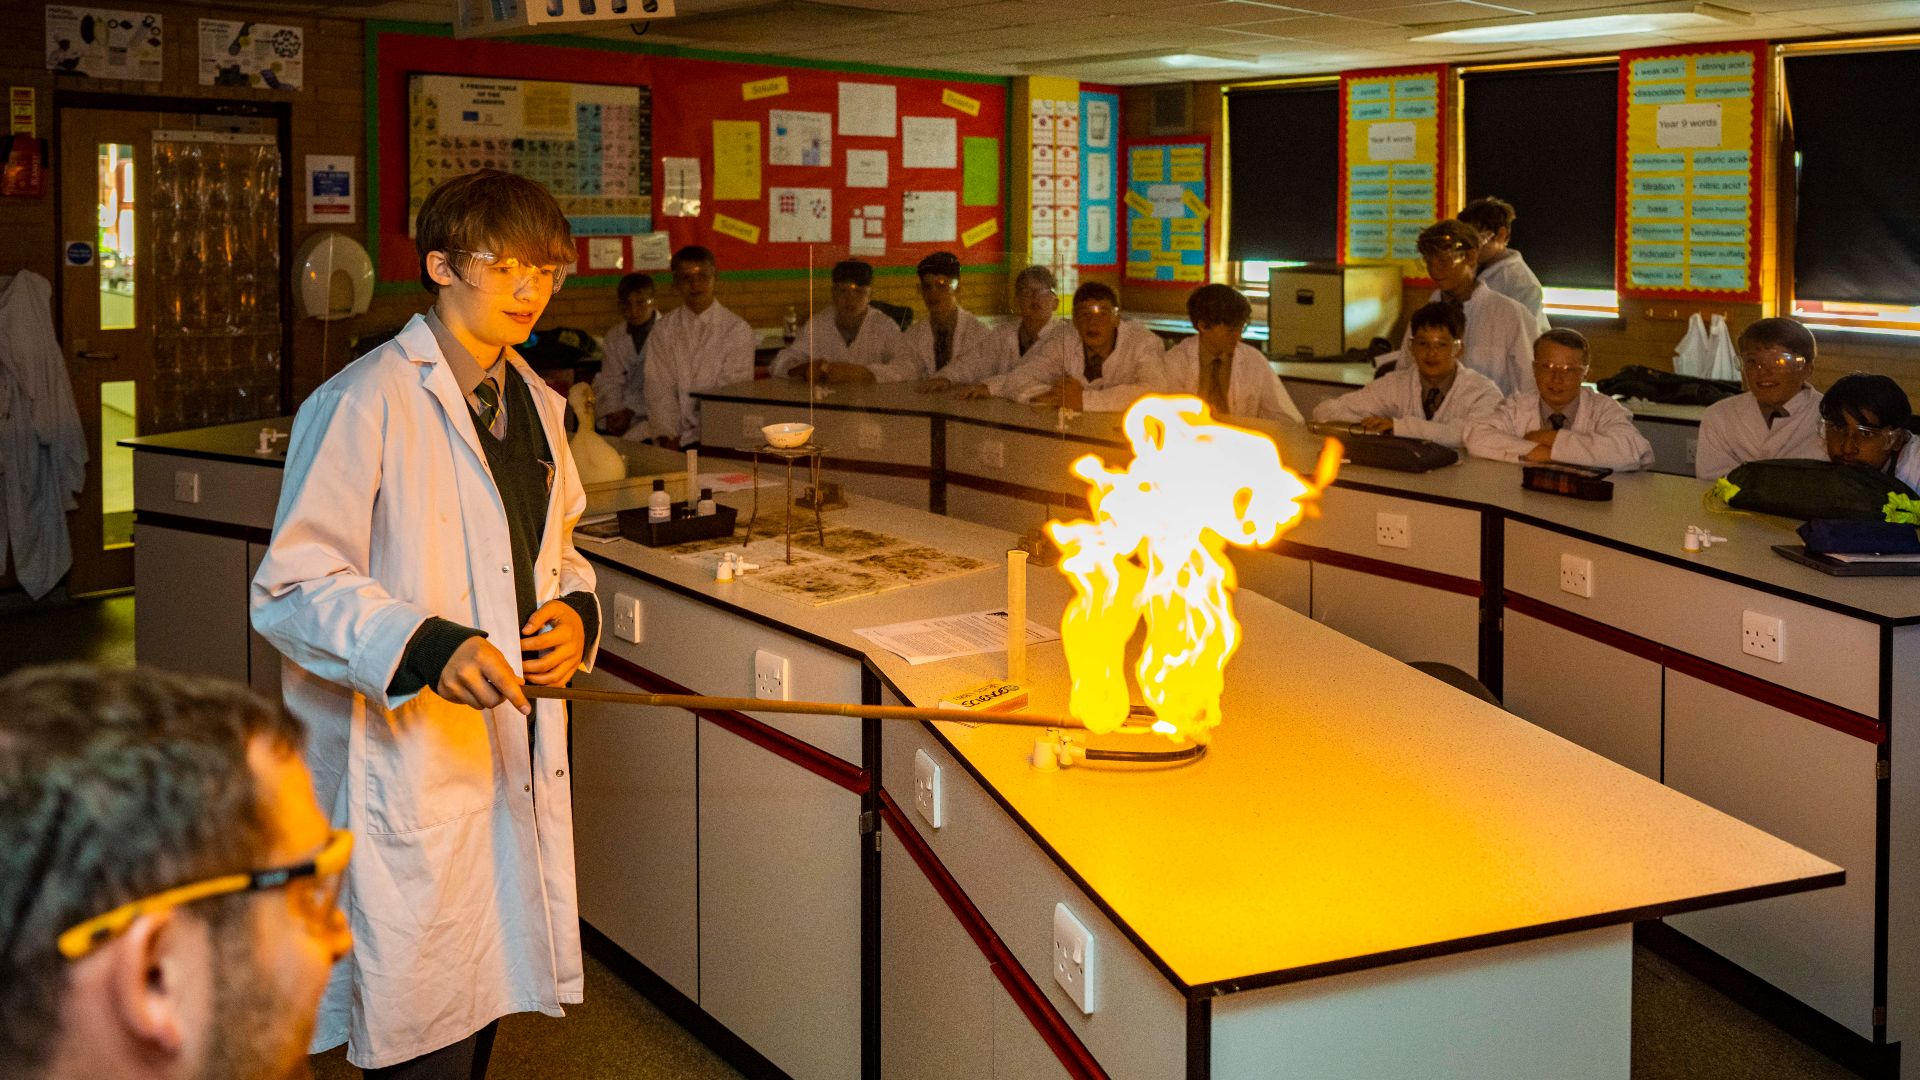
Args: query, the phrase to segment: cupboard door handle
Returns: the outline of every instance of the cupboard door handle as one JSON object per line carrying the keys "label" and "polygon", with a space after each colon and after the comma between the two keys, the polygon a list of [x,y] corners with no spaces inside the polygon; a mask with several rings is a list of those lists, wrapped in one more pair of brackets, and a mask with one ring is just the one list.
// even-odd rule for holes
{"label": "cupboard door handle", "polygon": [[78,358],[93,360],[114,360],[118,358],[118,354],[114,352],[86,351],[82,351],[77,354]]}

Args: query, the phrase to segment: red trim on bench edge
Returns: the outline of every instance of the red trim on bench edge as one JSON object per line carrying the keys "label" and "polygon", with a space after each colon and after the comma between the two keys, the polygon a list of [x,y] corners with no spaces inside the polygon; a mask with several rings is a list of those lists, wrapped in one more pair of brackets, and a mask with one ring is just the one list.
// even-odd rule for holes
{"label": "red trim on bench edge", "polygon": [[[695,715],[740,737],[853,793],[862,794],[868,790],[869,778],[867,772],[836,756],[739,712],[701,709],[693,711]],[[685,694],[698,693],[637,664],[603,650],[597,659],[597,668],[652,693]]]}
{"label": "red trim on bench edge", "polygon": [[1480,580],[1452,575],[1285,540],[1281,540],[1269,549],[1278,554],[1476,598],[1484,596],[1484,586]]}
{"label": "red trim on bench edge", "polygon": [[1506,607],[1516,612],[1651,661],[1720,688],[1877,745],[1886,740],[1885,726],[1877,719],[1659,643],[1509,590],[1505,592]]}
{"label": "red trim on bench edge", "polygon": [[881,813],[910,857],[983,953],[997,979],[1071,1076],[1079,1080],[1108,1080],[1108,1076],[986,920],[883,787],[878,793]]}

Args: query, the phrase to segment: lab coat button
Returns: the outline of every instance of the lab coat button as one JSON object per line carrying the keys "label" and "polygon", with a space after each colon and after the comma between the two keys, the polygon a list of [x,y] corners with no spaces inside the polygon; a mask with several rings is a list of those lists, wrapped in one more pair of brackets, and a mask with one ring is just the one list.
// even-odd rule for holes
{"label": "lab coat button", "polygon": [[523,791],[530,793],[531,788],[529,784],[523,786]]}
{"label": "lab coat button", "polygon": [[556,770],[556,777],[565,777],[564,769],[559,769],[561,770]]}
{"label": "lab coat button", "polygon": [[511,572],[510,565],[502,565],[500,569],[503,574],[507,574]]}

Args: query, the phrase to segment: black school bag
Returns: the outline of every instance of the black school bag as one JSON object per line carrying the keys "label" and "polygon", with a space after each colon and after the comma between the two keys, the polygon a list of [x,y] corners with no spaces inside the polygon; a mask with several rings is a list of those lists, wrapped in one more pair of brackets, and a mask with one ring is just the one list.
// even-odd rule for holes
{"label": "black school bag", "polygon": [[1739,466],[1715,483],[1711,493],[1731,508],[1806,520],[1825,519],[1877,521],[1896,520],[1890,514],[1909,512],[1918,497],[1913,489],[1886,471],[1862,465],[1807,459],[1782,459],[1751,462]]}

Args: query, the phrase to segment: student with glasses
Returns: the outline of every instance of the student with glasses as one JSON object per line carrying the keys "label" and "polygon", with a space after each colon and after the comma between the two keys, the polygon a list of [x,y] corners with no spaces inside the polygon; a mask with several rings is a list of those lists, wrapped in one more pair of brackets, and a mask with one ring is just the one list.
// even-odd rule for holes
{"label": "student with glasses", "polygon": [[316,1004],[352,938],[336,900],[354,837],[329,827],[301,758],[306,733],[298,721],[235,685],[150,670],[72,666],[24,670],[0,683],[0,959],[0,1075],[15,1080],[276,1080],[306,1076]]}
{"label": "student with glasses", "polygon": [[914,382],[917,386],[957,368],[965,370],[978,365],[974,358],[989,345],[990,332],[985,324],[959,304],[961,265],[956,255],[944,251],[927,254],[916,266],[916,280],[927,317],[908,326],[893,363],[874,372],[880,382]]}
{"label": "student with glasses", "polygon": [[1777,317],[1758,320],[1742,331],[1737,342],[1747,392],[1715,402],[1702,413],[1695,460],[1695,477],[1717,480],[1745,462],[1789,458],[1825,459],[1828,452],[1819,432],[1821,393],[1808,384],[1816,357],[1816,342],[1807,327],[1791,319]]}
{"label": "student with glasses", "polygon": [[1403,365],[1359,389],[1316,404],[1313,414],[1314,420],[1355,422],[1370,432],[1425,439],[1453,448],[1460,448],[1466,424],[1489,418],[1504,400],[1499,389],[1489,378],[1459,363],[1465,318],[1457,307],[1434,301],[1413,312],[1410,323],[1411,365]]}
{"label": "student with glasses", "polygon": [[1215,417],[1233,416],[1303,422],[1303,417],[1263,353],[1241,340],[1253,310],[1246,297],[1228,285],[1217,283],[1199,286],[1190,293],[1185,306],[1196,333],[1168,349],[1164,358],[1169,392],[1194,395],[1206,402]]}
{"label": "student with glasses", "polygon": [[314,1050],[347,1043],[349,1060],[376,1077],[483,1076],[497,1018],[526,1010],[556,1015],[583,998],[583,977],[574,881],[564,702],[528,703],[521,682],[559,686],[592,662],[601,626],[593,571],[571,539],[586,500],[563,429],[567,405],[514,352],[562,282],[575,250],[567,220],[550,194],[533,181],[486,169],[442,183],[425,198],[415,230],[423,283],[435,297],[431,310],[316,389],[296,414],[272,540],[251,585],[252,626],[282,654],[285,704],[311,731],[308,756],[322,805],[361,838],[342,894],[356,943],[322,1006]]}
{"label": "student with glasses", "polygon": [[1583,386],[1589,367],[1589,345],[1582,334],[1559,327],[1540,336],[1535,345],[1532,372],[1539,388],[1507,398],[1489,418],[1466,425],[1463,442],[1473,456],[1529,464],[1557,463],[1608,468],[1617,472],[1643,470],[1653,465],[1654,453],[1649,441],[1634,426],[1632,414],[1613,399]]}
{"label": "student with glasses", "polygon": [[753,379],[757,335],[748,323],[716,300],[716,256],[707,248],[691,244],[676,251],[670,262],[674,289],[682,301],[680,306],[662,315],[650,341],[644,365],[648,406],[647,422],[656,444],[669,449],[696,447],[700,440],[699,412],[693,393]]}
{"label": "student with glasses", "polygon": [[954,387],[985,383],[1018,367],[1033,348],[1049,335],[1073,332],[1071,322],[1056,315],[1058,303],[1056,280],[1050,269],[1034,264],[1021,270],[1014,279],[1014,307],[1018,318],[999,323],[990,330],[984,343],[969,354],[958,358],[918,386],[924,392],[942,392]]}
{"label": "student with glasses", "polygon": [[1509,246],[1513,224],[1517,216],[1513,205],[1495,197],[1482,197],[1468,202],[1459,213],[1458,219],[1479,231],[1480,245],[1477,252],[1477,277],[1488,287],[1519,302],[1533,316],[1537,333],[1544,333],[1552,327],[1544,313],[1544,289],[1539,279],[1526,263],[1519,250]]}
{"label": "student with glasses", "polygon": [[810,376],[819,383],[876,382],[876,370],[893,362],[902,345],[902,332],[892,318],[871,305],[873,267],[864,261],[849,259],[836,263],[831,272],[831,305],[810,318],[793,342],[781,350],[769,367],[769,375],[806,381]]}
{"label": "student with glasses", "polygon": [[[1476,275],[1480,235],[1476,228],[1450,218],[1421,231],[1417,244],[1428,274],[1436,286],[1428,300],[1449,303],[1461,309],[1465,323],[1460,363],[1489,377],[1506,396],[1534,390],[1531,371],[1532,345],[1536,335],[1534,318],[1520,303],[1487,287]],[[1397,354],[1385,354],[1378,363],[1410,357],[1411,329]]]}
{"label": "student with glasses", "polygon": [[1165,350],[1159,338],[1145,327],[1123,318],[1115,291],[1105,283],[1084,282],[1073,297],[1072,334],[1049,335],[1033,348],[1020,368],[981,383],[957,387],[957,393],[962,399],[998,396],[1049,407],[1100,412],[1123,412],[1143,394],[1166,392],[1170,389],[1163,362]]}
{"label": "student with glasses", "polygon": [[1834,381],[1819,402],[1819,431],[1830,460],[1884,470],[1918,491],[1920,485],[1920,442],[1913,439],[1913,413],[1907,393],[1888,376],[1855,372]]}

